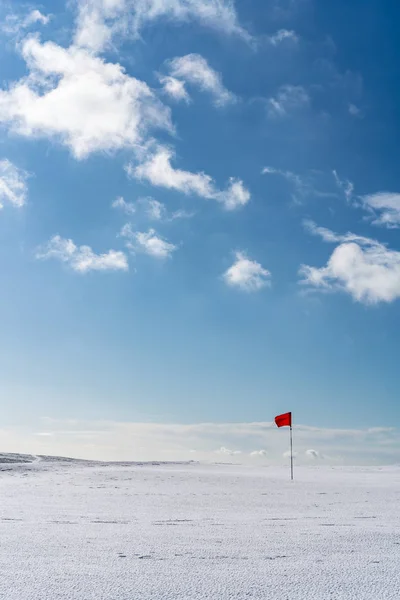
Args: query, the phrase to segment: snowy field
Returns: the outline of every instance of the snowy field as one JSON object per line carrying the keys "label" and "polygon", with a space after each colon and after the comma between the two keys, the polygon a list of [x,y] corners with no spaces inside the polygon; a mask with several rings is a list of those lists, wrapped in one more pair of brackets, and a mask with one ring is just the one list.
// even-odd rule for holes
{"label": "snowy field", "polygon": [[400,468],[298,468],[294,484],[287,480],[288,469],[189,464],[117,465],[62,461],[24,457],[24,464],[17,457],[0,457],[0,598],[6,600],[80,600],[215,599],[340,600],[400,600]]}

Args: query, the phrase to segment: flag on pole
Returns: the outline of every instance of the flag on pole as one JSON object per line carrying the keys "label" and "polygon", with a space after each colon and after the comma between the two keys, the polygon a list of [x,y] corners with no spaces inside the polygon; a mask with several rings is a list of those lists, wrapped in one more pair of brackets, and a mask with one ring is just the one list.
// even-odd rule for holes
{"label": "flag on pole", "polygon": [[293,413],[289,412],[276,416],[275,418],[275,422],[277,426],[278,427],[282,427],[287,426],[291,427],[292,425],[292,414]]}
{"label": "flag on pole", "polygon": [[275,422],[278,428],[283,427],[290,427],[290,465],[291,479],[293,482],[293,449],[292,426],[292,415],[291,411],[286,413],[282,414],[275,417]]}

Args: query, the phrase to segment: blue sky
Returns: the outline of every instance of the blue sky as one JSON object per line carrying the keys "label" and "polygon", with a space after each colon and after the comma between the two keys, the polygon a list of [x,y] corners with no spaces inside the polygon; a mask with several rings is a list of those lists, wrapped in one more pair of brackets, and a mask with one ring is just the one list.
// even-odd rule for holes
{"label": "blue sky", "polygon": [[73,2],[31,4],[1,2],[0,175],[0,268],[2,273],[0,367],[3,438],[8,450],[109,458],[215,458],[218,452],[244,460],[282,461],[288,440],[268,424],[277,413],[292,409],[298,424],[299,461],[325,457],[333,462],[393,462],[398,460],[398,384],[400,269],[400,187],[397,164],[399,152],[399,64],[395,30],[400,10],[394,6],[382,8],[377,1],[356,2],[185,0],[77,0]]}

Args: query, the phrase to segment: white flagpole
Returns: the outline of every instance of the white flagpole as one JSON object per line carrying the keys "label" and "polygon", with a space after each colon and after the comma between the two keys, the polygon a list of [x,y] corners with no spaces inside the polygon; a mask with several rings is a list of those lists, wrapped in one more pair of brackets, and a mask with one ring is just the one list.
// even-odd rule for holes
{"label": "white flagpole", "polygon": [[292,425],[290,425],[290,440],[291,458],[291,478],[292,482],[294,478],[293,475],[293,442],[292,429]]}

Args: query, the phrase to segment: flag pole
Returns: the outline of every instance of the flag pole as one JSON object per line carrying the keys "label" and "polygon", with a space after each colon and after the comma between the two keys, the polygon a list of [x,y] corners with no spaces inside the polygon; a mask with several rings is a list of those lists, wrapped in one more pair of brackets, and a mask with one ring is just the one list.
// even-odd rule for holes
{"label": "flag pole", "polygon": [[290,440],[291,458],[291,480],[293,481],[293,443],[292,429],[292,425],[290,425]]}

